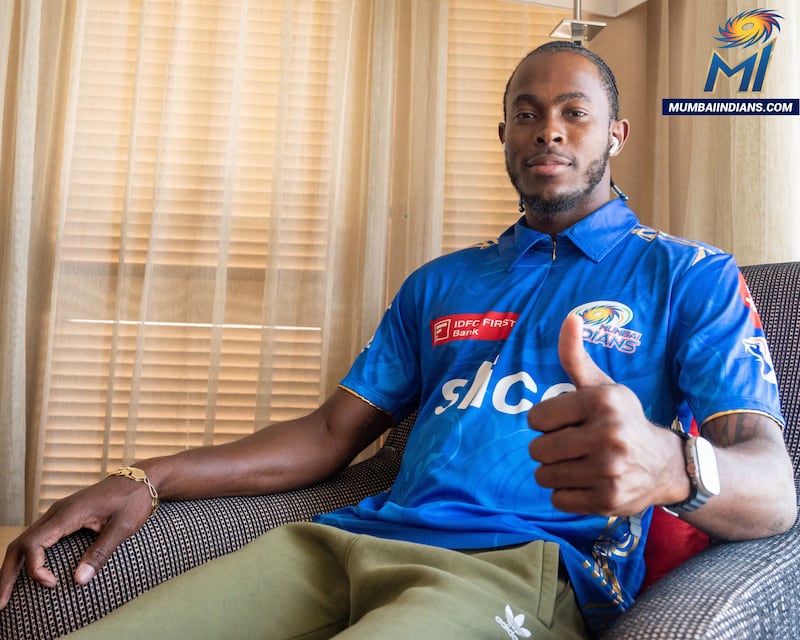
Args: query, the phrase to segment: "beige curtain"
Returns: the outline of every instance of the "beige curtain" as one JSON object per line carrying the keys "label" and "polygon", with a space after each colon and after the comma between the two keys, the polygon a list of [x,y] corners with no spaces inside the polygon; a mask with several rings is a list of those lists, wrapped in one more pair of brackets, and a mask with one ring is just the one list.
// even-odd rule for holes
{"label": "beige curtain", "polygon": [[[0,3],[0,212],[0,526],[29,520],[61,496],[99,479],[109,467],[187,447],[228,441],[271,421],[292,417],[318,406],[368,339],[389,299],[408,272],[434,255],[493,237],[518,216],[496,135],[504,84],[515,63],[571,11],[507,0],[249,0],[210,2],[148,0],[13,1]],[[793,207],[798,200],[798,118],[661,117],[660,98],[699,96],[717,25],[751,4],[719,0],[651,0],[616,18],[597,17],[610,23],[589,46],[605,56],[618,73],[624,114],[633,121],[633,137],[612,169],[643,221],[732,250],[741,263],[800,259]],[[775,0],[785,18],[764,92],[770,96],[798,98],[798,16],[794,2]]]}
{"label": "beige curtain", "polygon": [[0,139],[0,408],[0,524],[22,524],[25,515],[26,495],[28,508],[32,505],[33,493],[24,489],[33,484],[30,452],[36,449],[40,431],[29,427],[35,422],[40,340],[48,323],[49,288],[53,275],[53,209],[58,197],[65,96],[73,38],[75,5],[32,1],[0,3],[0,113],[2,117]]}

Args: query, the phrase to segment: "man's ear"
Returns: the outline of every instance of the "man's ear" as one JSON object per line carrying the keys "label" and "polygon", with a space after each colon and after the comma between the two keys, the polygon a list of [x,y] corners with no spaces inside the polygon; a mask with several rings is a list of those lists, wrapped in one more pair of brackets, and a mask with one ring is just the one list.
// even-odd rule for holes
{"label": "man's ear", "polygon": [[498,125],[498,136],[501,143],[501,144],[505,144],[505,122],[500,122]]}
{"label": "man's ear", "polygon": [[612,140],[616,142],[614,149],[609,152],[615,156],[624,146],[630,132],[630,124],[628,120],[623,119],[621,120],[617,120],[612,122],[609,133]]}

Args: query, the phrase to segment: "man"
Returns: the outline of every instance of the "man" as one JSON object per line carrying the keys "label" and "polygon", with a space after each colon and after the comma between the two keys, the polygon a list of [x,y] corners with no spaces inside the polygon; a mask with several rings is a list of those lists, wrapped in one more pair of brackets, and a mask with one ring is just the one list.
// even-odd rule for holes
{"label": "man", "polygon": [[[60,502],[10,547],[0,574],[0,605],[5,605],[21,566],[45,586],[57,581],[43,565],[44,549],[80,526],[100,533],[76,569],[76,582],[88,583],[118,544],[149,518],[158,495],[171,500],[280,491],[318,482],[339,471],[368,443],[415,408],[420,412],[393,490],[307,523],[274,529],[244,549],[169,581],[75,635],[82,637],[173,637],[364,638],[368,637],[577,638],[598,633],[632,603],[644,575],[642,552],[654,505],[664,505],[711,536],[727,539],[755,538],[785,531],[794,521],[796,505],[791,466],[783,444],[777,387],[745,342],[764,338],[732,258],[712,248],[667,236],[642,226],[621,200],[610,201],[609,158],[624,147],[630,124],[619,116],[614,75],[596,55],[574,44],[558,42],[541,46],[523,59],[508,81],[499,136],[524,217],[493,243],[436,259],[410,276],[337,392],[308,417],[267,428],[235,443],[139,462],[128,477],[113,476]],[[706,439],[681,437],[693,419]]]}

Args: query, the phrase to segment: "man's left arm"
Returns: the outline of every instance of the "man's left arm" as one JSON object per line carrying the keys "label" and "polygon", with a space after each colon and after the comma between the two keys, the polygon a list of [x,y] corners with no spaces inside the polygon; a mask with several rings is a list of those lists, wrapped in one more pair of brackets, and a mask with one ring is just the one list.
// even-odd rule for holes
{"label": "man's left arm", "polygon": [[[632,516],[652,505],[684,504],[693,489],[687,471],[684,439],[669,428],[651,423],[645,416],[640,401],[630,389],[617,383],[599,368],[584,349],[581,318],[570,316],[563,323],[558,346],[560,361],[577,390],[541,402],[528,411],[528,424],[541,434],[530,443],[530,456],[540,464],[535,473],[538,484],[553,490],[551,499],[555,507],[566,512],[605,515]],[[680,516],[713,537],[730,540],[759,538],[790,529],[795,520],[797,507],[792,468],[779,425],[766,414],[745,411],[720,414],[702,424],[702,434],[711,443],[718,468],[720,491],[699,508]]]}
{"label": "man's left arm", "polygon": [[796,517],[797,502],[793,480],[793,472],[779,425],[767,415],[748,412],[734,412],[713,418],[702,425],[701,434],[713,444],[720,481],[720,492],[701,508],[682,517],[713,537],[731,540],[752,539],[781,533],[791,527]]}

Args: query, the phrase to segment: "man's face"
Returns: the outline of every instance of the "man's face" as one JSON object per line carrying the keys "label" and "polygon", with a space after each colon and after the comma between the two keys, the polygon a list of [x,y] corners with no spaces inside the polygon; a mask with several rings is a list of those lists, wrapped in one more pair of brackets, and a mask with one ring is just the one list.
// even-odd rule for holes
{"label": "man's face", "polygon": [[579,54],[568,52],[550,52],[536,55],[523,62],[511,80],[506,103],[506,122],[500,125],[500,135],[505,144],[506,165],[510,179],[525,201],[528,221],[550,225],[558,218],[564,218],[559,229],[580,219],[608,201],[608,152],[612,122],[610,117],[609,100],[599,72],[592,62]]}

